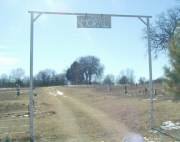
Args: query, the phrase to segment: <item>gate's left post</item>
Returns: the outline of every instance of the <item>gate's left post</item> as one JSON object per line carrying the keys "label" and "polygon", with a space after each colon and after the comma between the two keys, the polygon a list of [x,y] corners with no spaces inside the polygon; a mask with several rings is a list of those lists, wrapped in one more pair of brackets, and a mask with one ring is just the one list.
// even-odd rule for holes
{"label": "gate's left post", "polygon": [[30,142],[35,142],[35,136],[34,121],[34,98],[33,87],[34,89],[33,84],[33,46],[34,30],[34,13],[32,13],[34,12],[30,13],[30,85],[29,100],[29,124],[30,138]]}

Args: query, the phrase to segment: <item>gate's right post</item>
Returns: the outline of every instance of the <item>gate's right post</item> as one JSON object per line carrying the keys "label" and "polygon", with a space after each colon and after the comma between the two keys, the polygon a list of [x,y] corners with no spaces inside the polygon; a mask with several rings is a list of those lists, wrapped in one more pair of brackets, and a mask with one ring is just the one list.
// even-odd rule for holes
{"label": "gate's right post", "polygon": [[151,47],[150,32],[150,18],[147,18],[147,29],[148,45],[148,49],[149,65],[149,87],[150,103],[150,111],[149,109],[150,113],[150,119],[149,117],[150,121],[150,129],[152,129],[154,125],[154,105],[153,98],[154,100],[153,90],[152,75],[152,60],[151,51]]}

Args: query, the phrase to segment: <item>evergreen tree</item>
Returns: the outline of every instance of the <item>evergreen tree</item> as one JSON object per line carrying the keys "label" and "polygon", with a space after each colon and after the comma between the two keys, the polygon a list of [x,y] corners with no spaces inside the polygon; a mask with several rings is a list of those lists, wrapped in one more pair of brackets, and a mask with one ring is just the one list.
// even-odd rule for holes
{"label": "evergreen tree", "polygon": [[170,65],[171,65],[168,69],[167,67],[165,68],[166,82],[166,88],[169,93],[175,95],[175,99],[179,99],[180,101],[180,32],[178,28],[177,28],[176,32],[173,38],[172,38],[168,51],[169,49]]}

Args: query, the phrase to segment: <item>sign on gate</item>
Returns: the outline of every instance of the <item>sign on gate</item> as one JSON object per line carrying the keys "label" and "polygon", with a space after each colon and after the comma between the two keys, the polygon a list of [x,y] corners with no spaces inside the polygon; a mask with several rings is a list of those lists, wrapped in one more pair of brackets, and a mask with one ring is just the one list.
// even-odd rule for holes
{"label": "sign on gate", "polygon": [[86,14],[88,15],[78,16],[77,17],[77,28],[111,28],[111,16],[102,14]]}

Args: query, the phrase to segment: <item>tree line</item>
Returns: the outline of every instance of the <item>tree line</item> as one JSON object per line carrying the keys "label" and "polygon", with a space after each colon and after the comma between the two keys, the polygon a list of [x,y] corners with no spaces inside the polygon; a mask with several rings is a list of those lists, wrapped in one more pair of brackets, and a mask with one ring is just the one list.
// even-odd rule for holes
{"label": "tree line", "polygon": [[[73,85],[88,84],[90,84],[88,85],[95,84],[113,85],[116,84],[135,84],[135,78],[134,71],[131,69],[127,69],[123,71],[122,70],[120,74],[115,80],[115,76],[111,74],[105,75],[106,76],[103,75],[104,71],[104,67],[102,63],[101,64],[100,59],[94,56],[84,56],[86,57],[81,57],[74,61],[67,70],[63,73],[57,73],[52,69],[47,69],[39,71],[34,77],[34,85],[37,86],[46,86],[65,85],[69,84]],[[28,87],[29,85],[29,77],[25,77],[25,72],[22,68],[19,68],[12,70],[9,76],[5,74],[2,74],[0,78],[0,87],[15,87],[17,84],[23,87]],[[143,84],[147,83],[146,79],[142,77],[139,80],[139,84]]]}
{"label": "tree line", "polygon": [[[34,77],[34,84],[35,88],[37,86],[41,87],[42,86],[48,86],[63,85],[67,84],[67,82],[66,77],[64,73],[60,74],[57,74],[54,70],[50,69],[44,69],[46,70],[39,71]],[[22,87],[28,87],[29,85],[30,80],[29,77],[25,76],[25,72],[22,68],[18,68],[11,71],[10,75],[2,74],[0,78],[0,87],[2,88],[6,88],[17,87],[15,86],[20,85]]]}

